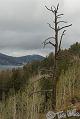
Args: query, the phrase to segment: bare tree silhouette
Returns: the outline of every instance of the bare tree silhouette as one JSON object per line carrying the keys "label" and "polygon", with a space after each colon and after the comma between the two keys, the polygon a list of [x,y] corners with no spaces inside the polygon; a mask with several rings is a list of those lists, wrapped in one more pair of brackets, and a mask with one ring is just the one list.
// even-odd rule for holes
{"label": "bare tree silhouette", "polygon": [[[72,26],[72,24],[61,26],[63,27],[60,27],[60,23],[68,24],[67,23],[67,22],[63,20],[63,21],[59,19],[65,14],[63,14],[58,12],[59,10],[59,2],[58,4],[55,8],[55,6],[51,6],[51,8],[49,8],[46,6],[45,6],[47,10],[51,12],[52,14],[53,12],[54,17],[53,22],[53,26],[49,23],[48,22],[49,27],[53,30],[53,36],[49,37],[43,42],[44,46],[44,47],[48,44],[52,45],[55,51],[54,56],[54,61],[53,76],[53,90],[52,103],[52,107],[55,111],[56,103],[56,84],[58,79],[57,76],[57,62],[58,58],[57,57],[59,54],[61,50],[61,46],[63,37],[65,35],[66,29],[67,28],[71,26]],[[60,31],[62,30],[62,34]],[[52,40],[51,39],[53,39],[53,43]],[[61,33],[61,35],[59,34]]]}

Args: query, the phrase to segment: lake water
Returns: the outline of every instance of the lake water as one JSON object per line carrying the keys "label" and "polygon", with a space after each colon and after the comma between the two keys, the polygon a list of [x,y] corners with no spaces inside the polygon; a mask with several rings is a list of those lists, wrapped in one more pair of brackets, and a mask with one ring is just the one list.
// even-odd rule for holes
{"label": "lake water", "polygon": [[0,70],[5,70],[14,68],[18,69],[16,68],[22,68],[24,66],[20,66],[8,65],[0,65]]}

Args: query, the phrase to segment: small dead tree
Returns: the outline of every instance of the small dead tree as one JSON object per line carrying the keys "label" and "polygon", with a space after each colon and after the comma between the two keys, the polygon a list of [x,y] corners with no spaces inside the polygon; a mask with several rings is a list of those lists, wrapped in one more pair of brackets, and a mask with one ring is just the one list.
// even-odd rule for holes
{"label": "small dead tree", "polygon": [[[58,11],[59,9],[59,2],[57,6],[58,7],[52,6],[50,7],[52,8],[47,8],[49,7],[45,6],[47,10],[51,12],[51,14],[52,12],[54,16],[53,23],[54,25],[53,26],[49,23],[48,22],[49,27],[53,30],[53,36],[52,36],[48,38],[43,42],[44,46],[44,47],[48,44],[52,45],[55,51],[54,56],[54,66],[53,71],[54,69],[53,74],[53,90],[52,103],[52,107],[55,111],[56,103],[56,84],[58,79],[57,78],[57,62],[58,58],[57,58],[61,50],[61,46],[63,37],[65,35],[66,29],[67,28],[71,26],[72,26],[72,24],[66,25],[60,27],[60,23],[62,23],[66,24],[68,22],[64,21],[60,20],[60,19],[64,14],[61,13],[61,15]],[[53,39],[53,42],[50,40]],[[63,32],[60,32],[61,31]]]}

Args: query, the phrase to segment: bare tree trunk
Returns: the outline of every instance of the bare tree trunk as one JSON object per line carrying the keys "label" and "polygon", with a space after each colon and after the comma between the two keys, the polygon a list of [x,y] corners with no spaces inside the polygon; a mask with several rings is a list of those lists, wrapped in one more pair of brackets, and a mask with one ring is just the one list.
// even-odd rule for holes
{"label": "bare tree trunk", "polygon": [[[54,15],[54,21],[53,19],[54,26],[52,26],[52,25],[48,23],[49,27],[54,31],[55,35],[56,36],[52,36],[48,38],[43,42],[45,48],[45,45],[49,44],[53,46],[55,50],[55,54],[53,55],[55,55],[54,60],[54,64],[53,77],[52,76],[53,80],[53,87],[52,102],[52,109],[55,110],[56,106],[56,84],[58,79],[57,72],[58,71],[57,68],[58,68],[57,65],[57,59],[58,61],[57,57],[61,49],[61,45],[63,37],[65,34],[64,34],[66,30],[63,30],[63,31],[59,39],[58,38],[59,34],[58,34],[60,30],[61,30],[72,25],[72,24],[61,27],[60,27],[59,23],[68,23],[64,21],[59,21],[58,18],[62,18],[60,17],[64,14],[59,14],[58,9],[59,9],[59,5],[58,3],[57,7],[53,6],[52,5],[50,9],[46,6],[45,6],[47,10],[53,13]],[[54,39],[53,43],[51,40],[50,42],[50,39]]]}

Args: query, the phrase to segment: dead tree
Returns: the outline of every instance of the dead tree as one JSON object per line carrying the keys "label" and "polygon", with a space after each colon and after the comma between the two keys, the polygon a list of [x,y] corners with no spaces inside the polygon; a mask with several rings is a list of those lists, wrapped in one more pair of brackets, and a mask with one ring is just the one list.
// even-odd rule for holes
{"label": "dead tree", "polygon": [[[56,84],[58,79],[57,78],[57,62],[58,58],[57,58],[61,50],[61,46],[63,37],[65,35],[66,29],[67,28],[71,26],[72,26],[72,24],[66,25],[60,27],[60,23],[62,23],[66,24],[68,22],[64,21],[60,20],[60,19],[64,14],[61,13],[60,15],[58,11],[59,9],[59,2],[57,6],[58,7],[52,6],[50,7],[52,8],[47,8],[49,7],[45,6],[47,10],[51,12],[54,16],[53,22],[53,26],[49,23],[48,22],[49,27],[53,30],[53,36],[52,36],[48,38],[43,42],[44,46],[44,47],[48,44],[52,45],[55,51],[53,52],[55,52],[54,55],[54,66],[53,71],[54,69],[53,74],[53,89],[52,104],[52,108],[55,109],[56,103]],[[53,42],[50,40],[53,39]],[[62,31],[62,33],[60,32]],[[61,36],[60,34],[61,33]]]}

